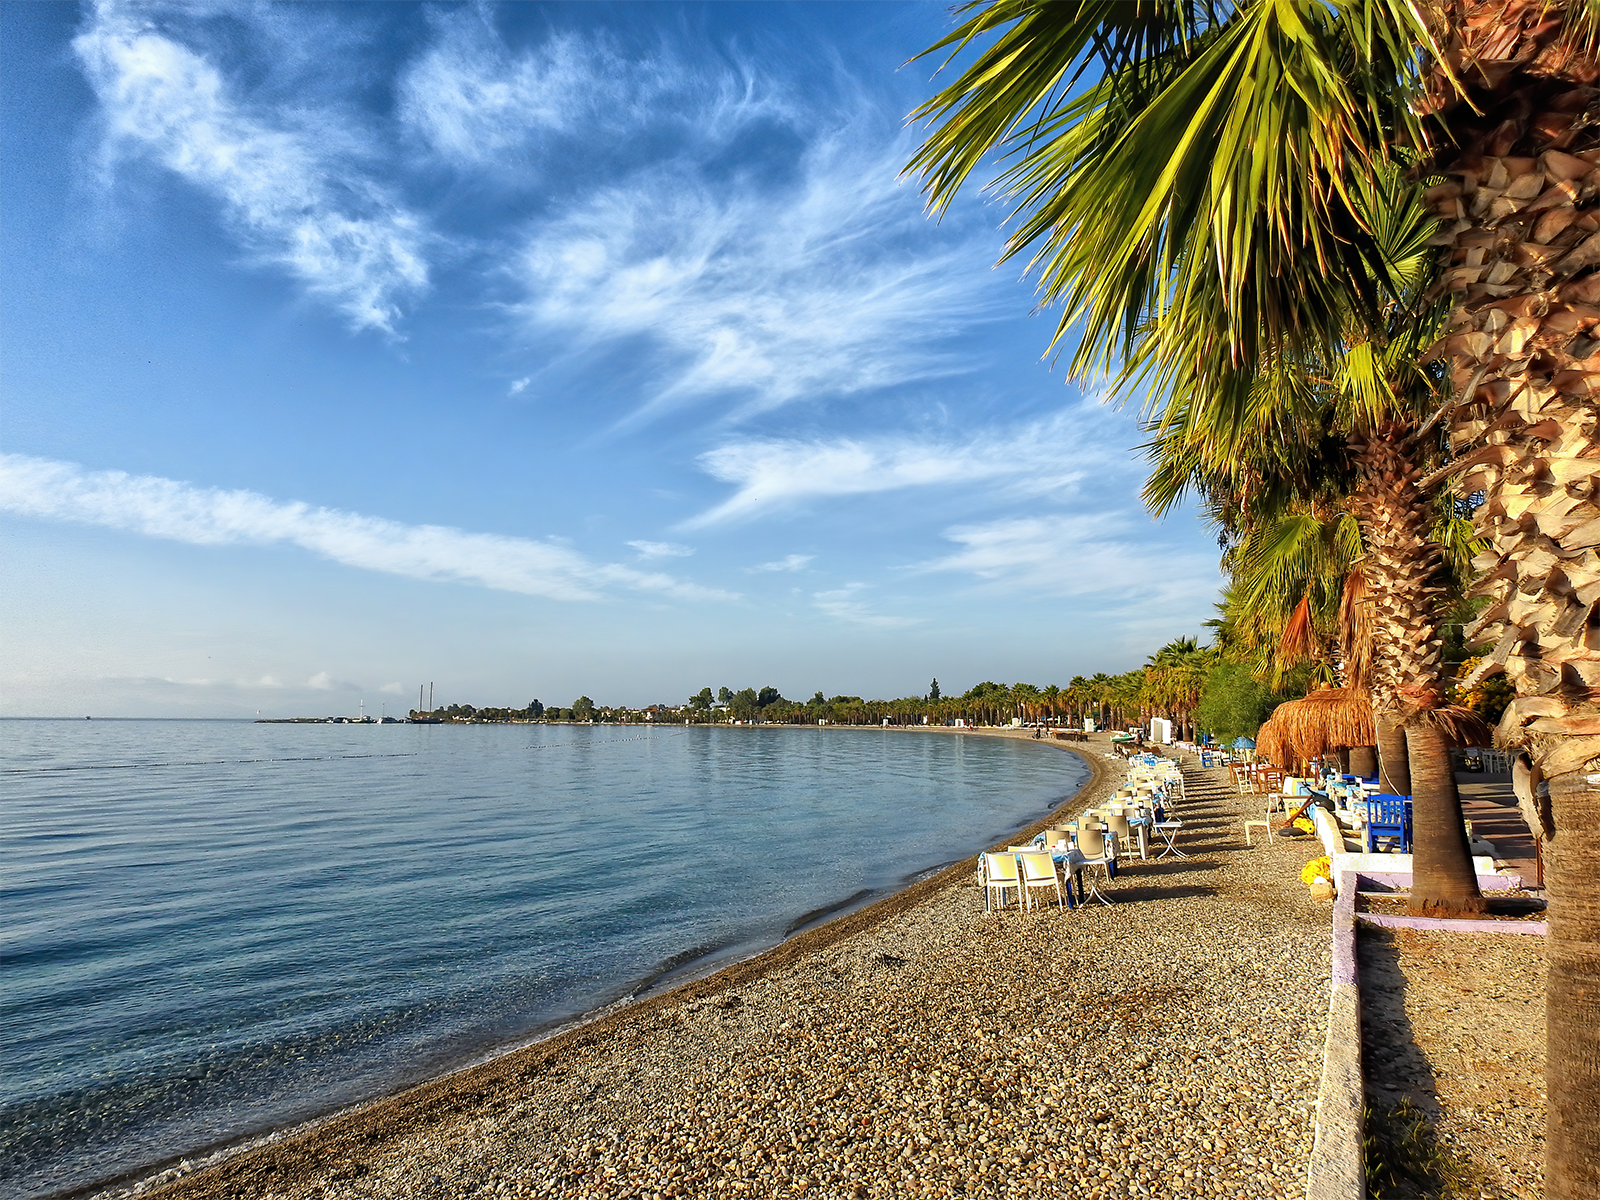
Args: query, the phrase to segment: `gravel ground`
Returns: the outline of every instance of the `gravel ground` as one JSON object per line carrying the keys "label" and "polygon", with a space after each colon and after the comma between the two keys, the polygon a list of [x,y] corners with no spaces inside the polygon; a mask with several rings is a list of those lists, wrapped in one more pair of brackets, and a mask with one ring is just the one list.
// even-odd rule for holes
{"label": "gravel ground", "polygon": [[[167,1174],[161,1196],[339,1197],[442,1196],[999,1196],[1045,1188],[1084,1200],[1114,1197],[1302,1197],[1326,1024],[1330,907],[1312,902],[1297,873],[1315,845],[1283,840],[1246,849],[1240,819],[1259,806],[1233,794],[1222,771],[1191,769],[1180,844],[1193,858],[1136,863],[1105,889],[1115,906],[987,916],[968,864],[747,963],[563,1036],[367,1107],[199,1171]],[[1103,796],[1121,772],[1090,747],[1091,760],[1107,769],[1081,797]]]}
{"label": "gravel ground", "polygon": [[1370,1097],[1391,1105],[1406,1095],[1432,1119],[1441,1142],[1477,1170],[1477,1186],[1465,1195],[1525,1200],[1542,1197],[1545,1111],[1545,947],[1543,939],[1529,936],[1443,933],[1423,930],[1362,928],[1358,946],[1363,1005],[1364,1064]]}

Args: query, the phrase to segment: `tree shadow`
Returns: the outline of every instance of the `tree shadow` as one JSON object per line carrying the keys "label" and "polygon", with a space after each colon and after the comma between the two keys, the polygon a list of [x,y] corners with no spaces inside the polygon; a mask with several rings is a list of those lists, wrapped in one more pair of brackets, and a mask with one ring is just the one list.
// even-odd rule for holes
{"label": "tree shadow", "polygon": [[1370,1102],[1391,1107],[1406,1097],[1434,1123],[1440,1119],[1436,1075],[1416,1040],[1415,1031],[1404,1009],[1405,979],[1393,930],[1359,926],[1357,939],[1358,973],[1360,987],[1363,1069]]}
{"label": "tree shadow", "polygon": [[[1124,877],[1133,878],[1179,874],[1195,870],[1196,866],[1193,861],[1171,858],[1159,862],[1153,858],[1142,862],[1137,860],[1130,863],[1118,863],[1118,880]],[[1212,869],[1215,865],[1208,862],[1200,865],[1207,869]]]}
{"label": "tree shadow", "polygon": [[1204,885],[1184,884],[1166,886],[1153,884],[1123,887],[1115,883],[1110,888],[1102,888],[1107,898],[1115,903],[1196,898],[1218,895],[1218,889]]}

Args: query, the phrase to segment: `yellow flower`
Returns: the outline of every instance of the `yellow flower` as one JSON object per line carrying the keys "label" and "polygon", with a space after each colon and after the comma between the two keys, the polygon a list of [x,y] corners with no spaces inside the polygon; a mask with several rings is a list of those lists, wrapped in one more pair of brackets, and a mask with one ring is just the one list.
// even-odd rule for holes
{"label": "yellow flower", "polygon": [[1325,855],[1308,861],[1302,869],[1301,874],[1302,882],[1309,886],[1319,877],[1332,881],[1330,858]]}

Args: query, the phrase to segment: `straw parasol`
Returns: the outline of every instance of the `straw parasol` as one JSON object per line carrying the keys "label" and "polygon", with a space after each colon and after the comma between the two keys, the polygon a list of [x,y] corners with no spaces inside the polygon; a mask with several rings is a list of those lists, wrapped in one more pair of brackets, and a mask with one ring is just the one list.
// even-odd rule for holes
{"label": "straw parasol", "polygon": [[[1273,747],[1302,762],[1323,757],[1336,748],[1376,745],[1376,737],[1371,696],[1363,689],[1324,686],[1299,700],[1286,702],[1274,710],[1270,724],[1274,725],[1278,743]],[[1452,746],[1489,745],[1490,732],[1479,714],[1460,706],[1443,706],[1432,710],[1432,719],[1443,732],[1446,742]],[[1284,759],[1275,754],[1272,760],[1283,763]]]}
{"label": "straw parasol", "polygon": [[1277,765],[1286,765],[1285,759],[1288,749],[1281,728],[1270,719],[1261,725],[1256,735],[1257,760],[1265,760]]}
{"label": "straw parasol", "polygon": [[1334,748],[1375,745],[1376,739],[1371,698],[1364,689],[1336,688],[1324,685],[1301,699],[1284,703],[1274,710],[1272,717],[1293,756],[1301,761],[1323,757]]}

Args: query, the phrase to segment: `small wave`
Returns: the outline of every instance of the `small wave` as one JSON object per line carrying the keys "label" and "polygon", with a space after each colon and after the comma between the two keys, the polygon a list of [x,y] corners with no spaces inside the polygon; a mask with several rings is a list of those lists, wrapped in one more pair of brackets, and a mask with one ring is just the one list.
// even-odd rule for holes
{"label": "small wave", "polygon": [[864,888],[842,900],[807,912],[793,921],[785,929],[783,935],[786,939],[805,927],[855,904],[873,894],[873,889]]}
{"label": "small wave", "polygon": [[101,764],[0,769],[0,775],[27,775],[89,771],[149,769],[217,765],[249,765],[265,763],[307,762],[407,757],[417,757],[417,753],[368,753],[361,754],[220,760],[174,761],[170,762]]}
{"label": "small wave", "polygon": [[663,979],[679,971],[692,962],[708,957],[728,948],[732,943],[725,941],[698,945],[669,956],[656,965],[628,994],[634,999],[645,994]]}

